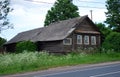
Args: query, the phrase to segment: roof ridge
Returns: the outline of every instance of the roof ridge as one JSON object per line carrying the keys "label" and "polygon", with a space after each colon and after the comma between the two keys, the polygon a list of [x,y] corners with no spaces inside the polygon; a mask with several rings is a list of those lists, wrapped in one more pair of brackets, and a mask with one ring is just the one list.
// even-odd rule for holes
{"label": "roof ridge", "polygon": [[51,26],[55,24],[56,24],[67,21],[76,19],[77,18],[81,18],[80,15],[79,17],[69,18],[69,19],[57,21],[50,24],[47,26]]}

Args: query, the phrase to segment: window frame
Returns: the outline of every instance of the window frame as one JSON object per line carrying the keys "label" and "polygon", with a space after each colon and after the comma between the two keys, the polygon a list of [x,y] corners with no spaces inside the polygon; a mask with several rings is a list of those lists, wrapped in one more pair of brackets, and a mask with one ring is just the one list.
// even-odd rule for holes
{"label": "window frame", "polygon": [[[96,45],[97,43],[96,36],[91,36],[91,45]],[[93,40],[94,40],[94,41],[93,42]]]}
{"label": "window frame", "polygon": [[[82,44],[82,40],[83,38],[82,37],[84,36],[80,35],[77,35],[77,44]],[[79,40],[81,41],[78,41]]]}
{"label": "window frame", "polygon": [[[72,45],[72,38],[65,38],[63,41],[63,45]],[[67,43],[65,42],[65,40],[69,40],[71,42]]]}
{"label": "window frame", "polygon": [[[84,43],[85,45],[89,45],[90,43],[89,37],[90,36],[86,35],[84,37]],[[87,39],[86,40],[86,38],[87,38]],[[87,42],[86,43],[86,41],[87,41]]]}

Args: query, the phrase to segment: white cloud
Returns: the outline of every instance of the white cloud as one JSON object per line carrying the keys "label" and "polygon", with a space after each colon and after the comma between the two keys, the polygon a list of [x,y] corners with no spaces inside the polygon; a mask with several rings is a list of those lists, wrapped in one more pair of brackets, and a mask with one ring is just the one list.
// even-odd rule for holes
{"label": "white cloud", "polygon": [[81,1],[90,1],[88,2],[93,1],[97,1],[95,0],[78,0]]}
{"label": "white cloud", "polygon": [[104,9],[100,9],[102,10],[96,9],[98,10],[93,10],[93,21],[98,22],[104,22],[106,20],[105,13],[106,10]]}
{"label": "white cloud", "polygon": [[[104,22],[106,18],[105,15],[105,13],[106,9],[92,9],[92,14],[93,22]],[[86,15],[90,16],[88,17],[91,18],[91,11],[90,13],[91,8],[87,9],[88,8],[84,9],[86,8],[79,8],[79,12],[81,16]]]}
{"label": "white cloud", "polygon": [[27,2],[22,0],[18,1],[19,0],[13,0],[11,6],[12,6],[14,10],[9,14],[10,22],[14,24],[14,29],[12,30],[7,30],[2,32],[0,36],[4,36],[3,37],[8,39],[8,40],[17,34],[17,33],[28,30],[40,27],[42,27],[44,22],[45,16],[45,15],[47,12],[48,9],[50,9],[46,6],[41,5],[37,4],[37,5],[30,2]]}
{"label": "white cloud", "polygon": [[[53,3],[57,0],[44,0],[44,2]],[[38,1],[39,3],[39,1],[43,2],[43,0],[32,0],[34,1]]]}
{"label": "white cloud", "polygon": [[[21,1],[23,2],[19,1],[22,3],[18,4],[17,1],[18,0],[13,0],[16,2],[14,3],[13,3],[12,7],[14,7],[13,13],[12,11],[10,14],[11,20],[15,25],[16,27],[16,25],[19,26],[16,24],[23,24],[27,26],[32,26],[30,25],[34,24],[33,29],[36,25],[38,28],[38,25],[43,25],[43,20],[44,21],[43,19],[45,15],[47,12],[48,8],[40,5],[36,5],[31,3],[32,2],[27,2],[30,4],[26,4],[26,1]],[[40,23],[41,21],[42,23],[42,24]],[[29,25],[28,23],[29,21]],[[20,5],[21,4],[23,5]]]}
{"label": "white cloud", "polygon": [[10,15],[18,16],[22,16],[25,15],[26,11],[25,13],[24,7],[22,7],[18,5],[14,5],[14,9],[11,13],[10,11]]}

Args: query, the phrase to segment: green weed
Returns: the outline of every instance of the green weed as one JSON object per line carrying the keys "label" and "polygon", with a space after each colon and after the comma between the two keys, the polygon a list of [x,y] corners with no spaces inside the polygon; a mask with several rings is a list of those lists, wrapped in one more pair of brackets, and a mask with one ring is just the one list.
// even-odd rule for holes
{"label": "green weed", "polygon": [[113,61],[120,60],[120,53],[111,52],[107,53],[100,53],[88,54],[82,53],[74,54],[70,54],[58,56],[54,55],[49,55],[48,53],[42,52],[22,52],[24,53],[14,54],[16,53],[0,55],[0,75],[7,74],[11,74],[24,72],[33,71],[46,69],[55,67],[64,66],[74,65],[83,64],[99,63],[102,62]]}

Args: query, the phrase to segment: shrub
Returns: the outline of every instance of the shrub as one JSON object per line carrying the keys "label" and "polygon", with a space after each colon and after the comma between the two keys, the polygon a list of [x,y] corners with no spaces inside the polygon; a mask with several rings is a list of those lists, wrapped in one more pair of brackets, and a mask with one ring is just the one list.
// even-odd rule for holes
{"label": "shrub", "polygon": [[51,55],[48,53],[44,51],[38,52],[32,52],[26,51],[21,53],[15,54],[16,53],[8,54],[10,53],[0,54],[0,77],[4,76],[4,74],[10,74],[26,72],[30,71],[34,71],[46,69],[56,67],[63,66],[67,66],[74,65],[79,64],[77,65],[82,64],[97,63],[111,61],[119,61],[120,59],[120,53],[112,52],[106,53],[108,54],[104,53],[100,53],[90,54],[81,53],[75,54],[59,55],[60,56],[55,55]]}
{"label": "shrub", "polygon": [[119,48],[120,44],[120,33],[115,32],[111,32],[106,38],[102,46],[104,48],[108,50],[112,50],[113,52],[113,50],[118,52],[119,50],[120,52],[120,46]]}
{"label": "shrub", "polygon": [[16,48],[16,52],[18,53],[22,52],[26,50],[27,51],[35,51],[36,50],[36,46],[35,43],[34,43],[30,41],[25,41],[17,43]]}
{"label": "shrub", "polygon": [[0,37],[0,47],[4,46],[3,45],[6,41],[6,39]]}

